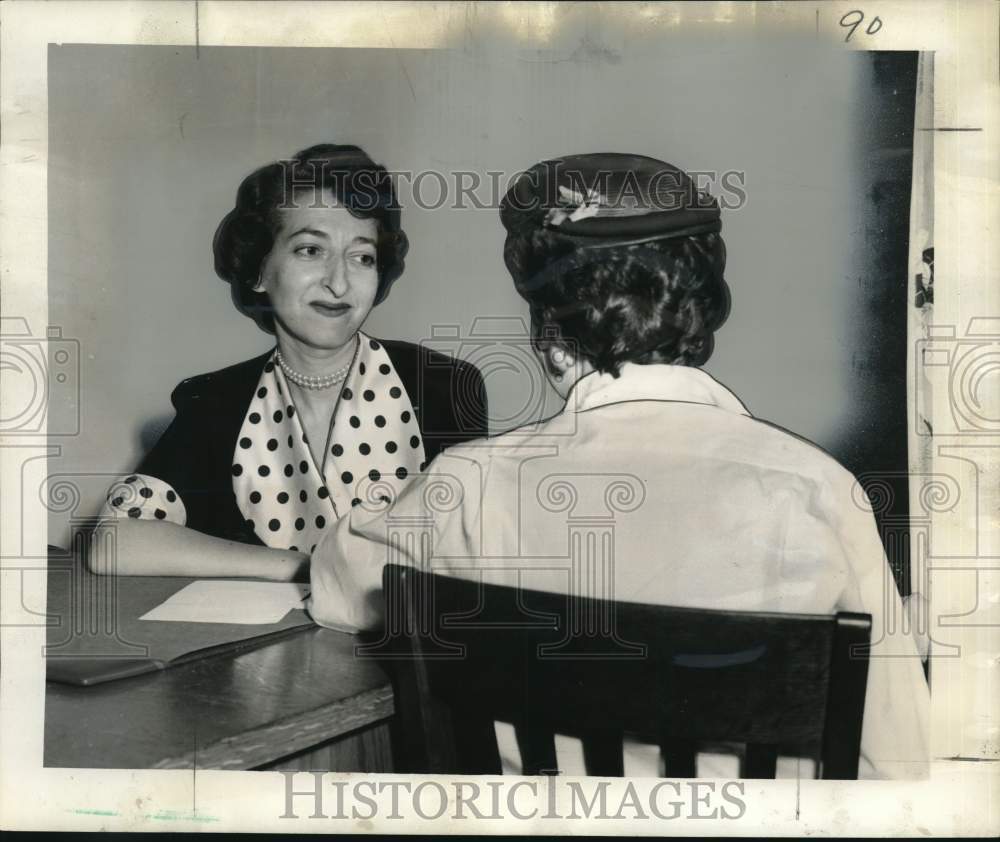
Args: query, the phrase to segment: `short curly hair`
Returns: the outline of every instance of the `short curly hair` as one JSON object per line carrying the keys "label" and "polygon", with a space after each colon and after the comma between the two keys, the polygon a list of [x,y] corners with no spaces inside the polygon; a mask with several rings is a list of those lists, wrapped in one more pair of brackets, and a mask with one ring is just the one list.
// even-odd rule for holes
{"label": "short curly hair", "polygon": [[378,224],[376,251],[379,282],[374,304],[384,301],[392,284],[403,272],[408,240],[401,226],[401,213],[389,174],[383,166],[377,164],[359,147],[351,145],[319,144],[300,151],[291,158],[263,166],[246,177],[238,188],[235,206],[220,222],[213,240],[215,270],[218,276],[230,284],[233,302],[240,312],[254,319],[262,329],[274,334],[274,314],[267,293],[255,292],[263,262],[271,251],[279,225],[279,209],[289,206],[293,191],[330,189],[337,201],[356,217],[375,219]]}
{"label": "short curly hair", "polygon": [[508,233],[503,256],[520,293],[530,305],[536,340],[544,334],[564,342],[599,371],[618,377],[623,363],[664,363],[698,367],[709,359],[714,347],[714,333],[724,322],[729,314],[730,294],[724,276],[726,253],[723,239],[715,232],[629,244],[587,247],[548,228],[532,228]]}

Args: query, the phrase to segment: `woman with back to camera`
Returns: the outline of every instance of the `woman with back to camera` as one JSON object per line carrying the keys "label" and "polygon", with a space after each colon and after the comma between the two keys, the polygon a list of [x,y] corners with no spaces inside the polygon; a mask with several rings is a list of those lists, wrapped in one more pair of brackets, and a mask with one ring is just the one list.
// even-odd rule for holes
{"label": "woman with back to camera", "polygon": [[275,348],[252,360],[183,381],[171,394],[177,416],[134,473],[113,486],[102,514],[117,519],[117,557],[113,570],[92,560],[94,572],[149,575],[248,576],[283,580],[306,577],[310,553],[328,527],[361,501],[362,483],[377,480],[379,494],[390,499],[444,447],[486,434],[486,398],[482,378],[475,367],[405,342],[373,339],[360,330],[374,306],[383,301],[403,269],[408,244],[389,174],[357,147],[326,144],[303,150],[292,159],[263,166],[241,182],[234,206],[218,227],[213,244],[216,272],[231,285],[234,305],[277,339]]}
{"label": "woman with back to camera", "polygon": [[[545,510],[543,490],[554,476],[572,479],[579,493],[577,514],[600,513],[607,478],[622,477],[636,486],[635,505],[614,514],[613,590],[586,594],[626,601],[713,609],[828,614],[847,610],[872,614],[873,634],[861,748],[862,777],[913,777],[926,771],[929,694],[912,637],[887,627],[887,617],[901,617],[900,601],[867,500],[848,471],[815,445],[752,416],[737,397],[700,368],[712,352],[715,333],[730,311],[719,205],[696,190],[689,176],[668,163],[641,156],[596,153],[536,164],[513,185],[500,209],[507,236],[503,254],[516,288],[529,304],[537,351],[555,390],[566,400],[566,409],[539,425],[457,447],[435,460],[425,475],[405,489],[391,508],[393,517],[426,516],[431,484],[451,484],[457,505],[433,512],[434,572],[565,593],[570,570],[565,513]],[[329,531],[314,554],[311,611],[319,623],[348,631],[376,627],[382,621],[381,572],[389,557],[384,516],[364,506]],[[638,752],[626,755],[627,775],[657,775]],[[505,769],[518,769],[516,748],[506,746]],[[392,561],[418,565],[427,561],[398,551]]]}

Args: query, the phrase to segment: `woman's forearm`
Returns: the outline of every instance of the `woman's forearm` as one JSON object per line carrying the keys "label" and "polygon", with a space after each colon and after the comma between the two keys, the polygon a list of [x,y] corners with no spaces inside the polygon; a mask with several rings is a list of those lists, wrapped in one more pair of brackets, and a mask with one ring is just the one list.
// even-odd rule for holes
{"label": "woman's forearm", "polygon": [[302,580],[308,577],[309,556],[304,553],[250,545],[214,537],[172,523],[121,519],[117,523],[113,553],[96,552],[92,546],[87,562],[91,571],[100,574],[212,577],[248,577],[282,581]]}

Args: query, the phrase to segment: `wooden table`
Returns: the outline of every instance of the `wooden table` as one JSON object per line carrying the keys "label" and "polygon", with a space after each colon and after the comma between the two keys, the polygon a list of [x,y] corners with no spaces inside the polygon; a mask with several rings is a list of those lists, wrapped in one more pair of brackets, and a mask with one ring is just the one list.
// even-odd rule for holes
{"label": "wooden table", "polygon": [[357,637],[314,626],[253,650],[217,655],[164,670],[91,686],[46,683],[44,766],[53,767],[112,768],[291,769],[334,771],[392,771],[388,723],[393,714],[393,695],[386,675],[376,662],[355,657]]}

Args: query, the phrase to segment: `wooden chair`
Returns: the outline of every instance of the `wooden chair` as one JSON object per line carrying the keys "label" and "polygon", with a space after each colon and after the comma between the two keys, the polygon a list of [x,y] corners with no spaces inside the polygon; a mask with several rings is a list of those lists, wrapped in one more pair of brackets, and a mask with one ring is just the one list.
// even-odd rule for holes
{"label": "wooden chair", "polygon": [[[556,772],[554,732],[581,737],[588,776],[623,776],[622,736],[625,732],[661,746],[667,777],[694,777],[697,745],[705,740],[745,743],[742,778],[774,778],[778,746],[815,746],[823,779],[854,779],[857,775],[871,623],[870,615],[843,613],[827,616],[701,610],[604,601],[483,584],[388,564],[384,572],[387,629],[382,640],[363,648],[368,654],[391,661],[397,711],[395,761],[399,772],[452,774],[500,774],[501,768],[493,724],[495,719],[515,724],[525,775]],[[601,634],[588,634],[581,617],[610,617]]]}

